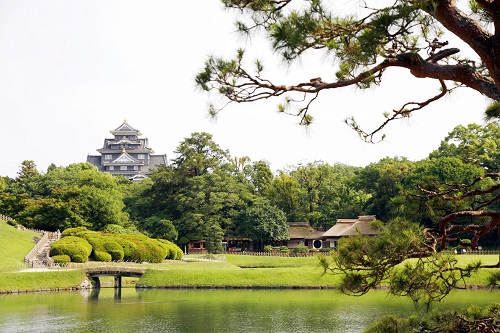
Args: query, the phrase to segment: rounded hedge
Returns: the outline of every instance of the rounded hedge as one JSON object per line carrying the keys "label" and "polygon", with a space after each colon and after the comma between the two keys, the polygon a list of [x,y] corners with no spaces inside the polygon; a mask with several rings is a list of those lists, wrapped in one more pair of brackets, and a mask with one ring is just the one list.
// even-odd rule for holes
{"label": "rounded hedge", "polygon": [[174,260],[178,260],[182,259],[183,253],[183,251],[174,243],[170,241],[163,239],[157,239],[157,240],[162,247],[167,251],[165,259]]}
{"label": "rounded hedge", "polygon": [[113,261],[120,261],[124,259],[124,250],[120,244],[113,240],[106,240],[103,245],[107,253],[111,255]]}
{"label": "rounded hedge", "polygon": [[52,257],[53,262],[57,264],[66,264],[70,262],[71,262],[71,258],[67,255],[56,255]]}
{"label": "rounded hedge", "polygon": [[99,250],[94,252],[94,259],[97,261],[105,262],[109,262],[112,261],[112,256],[108,253],[103,251],[99,251]]}
{"label": "rounded hedge", "polygon": [[138,261],[144,262],[159,263],[163,261],[166,256],[167,252],[160,244],[159,242],[146,236],[142,234],[126,234],[121,237],[132,242],[136,245],[137,253],[139,257]]}
{"label": "rounded hedge", "polygon": [[[74,228],[69,228],[63,231],[61,240],[52,244],[51,255],[69,255],[74,262],[83,262],[87,261],[90,253],[96,261],[119,261],[124,260],[129,261],[159,263],[166,259],[178,260],[182,258],[183,254],[182,250],[175,244],[167,240],[159,239],[152,239],[142,234],[137,233],[119,234],[109,233],[110,231],[104,233],[95,231],[91,231],[84,227],[78,227]],[[80,239],[82,243],[78,243],[75,239]]]}
{"label": "rounded hedge", "polygon": [[50,256],[63,255],[68,255],[71,259],[72,262],[82,263],[87,261],[92,251],[92,245],[86,240],[82,238],[74,236],[67,236],[51,244]]}

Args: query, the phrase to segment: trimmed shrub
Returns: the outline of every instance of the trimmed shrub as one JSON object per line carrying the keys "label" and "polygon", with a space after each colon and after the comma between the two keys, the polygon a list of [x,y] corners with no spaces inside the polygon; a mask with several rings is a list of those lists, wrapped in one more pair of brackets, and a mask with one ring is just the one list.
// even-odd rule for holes
{"label": "trimmed shrub", "polygon": [[290,252],[287,246],[280,246],[279,249],[280,252],[283,253],[288,253]]}
{"label": "trimmed shrub", "polygon": [[98,251],[94,251],[94,259],[97,261],[105,262],[109,262],[112,260],[112,256],[108,253],[104,251],[102,251],[96,250]]}
{"label": "trimmed shrub", "polygon": [[81,226],[82,227],[77,227],[69,228],[65,229],[61,234],[61,238],[69,236],[75,236],[82,237],[85,232],[89,230],[85,227]]}
{"label": "trimmed shrub", "polygon": [[268,253],[272,252],[273,248],[271,245],[268,245],[264,246],[264,252],[270,252]]}
{"label": "trimmed shrub", "polygon": [[122,236],[125,239],[134,243],[136,247],[138,257],[137,261],[145,262],[158,263],[162,262],[166,256],[167,252],[160,244],[157,240],[153,240],[146,236],[141,234],[126,234]]}
{"label": "trimmed shrub", "polygon": [[124,250],[120,244],[113,240],[106,240],[104,244],[104,247],[107,253],[111,255],[113,261],[120,261],[124,259]]}
{"label": "trimmed shrub", "polygon": [[296,246],[295,246],[293,250],[293,253],[296,254],[304,254],[308,253],[309,250],[307,246],[300,244]]}
{"label": "trimmed shrub", "polygon": [[92,251],[92,245],[86,240],[82,238],[74,236],[67,236],[51,244],[50,256],[63,255],[67,255],[70,257],[72,262],[76,262],[81,263],[86,262]]}
{"label": "trimmed shrub", "polygon": [[71,258],[67,255],[56,255],[52,257],[53,262],[57,264],[66,264],[70,262],[71,262]]}
{"label": "trimmed shrub", "polygon": [[167,252],[165,259],[174,260],[178,260],[182,259],[183,253],[181,249],[174,243],[170,241],[163,239],[156,239],[159,243]]}
{"label": "trimmed shrub", "polygon": [[103,251],[105,250],[104,245],[104,240],[100,237],[87,237],[89,238],[85,238],[91,245],[93,249],[94,253],[96,251]]}
{"label": "trimmed shrub", "polygon": [[14,226],[12,227],[17,227],[18,223],[17,224],[16,220],[10,219],[12,220],[8,220],[5,222],[9,225]]}

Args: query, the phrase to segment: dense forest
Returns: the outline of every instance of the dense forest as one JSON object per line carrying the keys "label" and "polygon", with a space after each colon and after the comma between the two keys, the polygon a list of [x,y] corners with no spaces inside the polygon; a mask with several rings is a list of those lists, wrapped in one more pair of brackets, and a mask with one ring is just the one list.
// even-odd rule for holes
{"label": "dense forest", "polygon": [[[482,207],[498,210],[498,177],[484,177],[500,172],[500,126],[495,121],[486,125],[457,126],[425,160],[411,161],[403,157],[388,157],[364,167],[358,167],[341,164],[331,165],[320,161],[290,166],[273,173],[267,161],[253,161],[248,157],[235,157],[218,145],[209,133],[194,133],[180,142],[175,151],[175,157],[168,166],[161,167],[142,183],[133,183],[126,179],[100,172],[91,164],[79,163],[63,167],[52,165],[44,172],[38,171],[34,161],[27,160],[23,162],[16,178],[0,177],[0,213],[10,216],[23,226],[54,231],[83,226],[91,230],[109,230],[115,232],[139,231],[149,236],[184,244],[191,240],[205,239],[209,250],[216,252],[225,234],[249,237],[263,244],[286,239],[288,235],[287,222],[307,221],[315,228],[329,228],[339,218],[355,218],[361,215],[374,215],[383,223],[398,217],[430,227],[449,212],[477,209],[478,195],[489,204]],[[466,190],[494,189],[488,192],[484,191],[466,200],[452,200],[436,193],[460,194]],[[498,246],[498,236],[487,235],[479,242],[483,247]]]}

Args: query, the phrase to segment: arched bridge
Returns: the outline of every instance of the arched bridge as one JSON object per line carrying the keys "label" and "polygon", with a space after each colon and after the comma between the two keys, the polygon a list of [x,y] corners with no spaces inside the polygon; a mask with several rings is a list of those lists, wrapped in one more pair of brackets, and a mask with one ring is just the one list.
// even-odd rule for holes
{"label": "arched bridge", "polygon": [[100,283],[99,276],[114,276],[114,288],[121,288],[122,284],[122,277],[140,277],[144,274],[146,270],[145,268],[126,267],[106,266],[101,267],[94,267],[86,268],[86,272],[89,277],[95,282],[96,287],[100,287]]}

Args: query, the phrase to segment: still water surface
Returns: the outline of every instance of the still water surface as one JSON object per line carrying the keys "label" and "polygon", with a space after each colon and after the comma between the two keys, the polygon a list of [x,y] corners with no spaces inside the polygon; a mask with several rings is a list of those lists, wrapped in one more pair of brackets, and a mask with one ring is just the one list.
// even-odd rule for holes
{"label": "still water surface", "polygon": [[[411,302],[405,299],[388,297],[385,291],[372,292],[362,297],[349,297],[332,290],[151,290],[137,291],[133,288],[123,288],[119,295],[113,288],[102,288],[99,293],[81,292],[65,292],[10,295],[0,295],[0,333],[19,332],[138,332],[167,332],[171,333],[190,332],[360,332],[374,321],[387,314],[397,314],[406,316],[415,313],[416,309]],[[449,296],[439,307],[444,308],[464,308],[474,304],[483,306],[500,300],[500,291],[461,291]]]}

